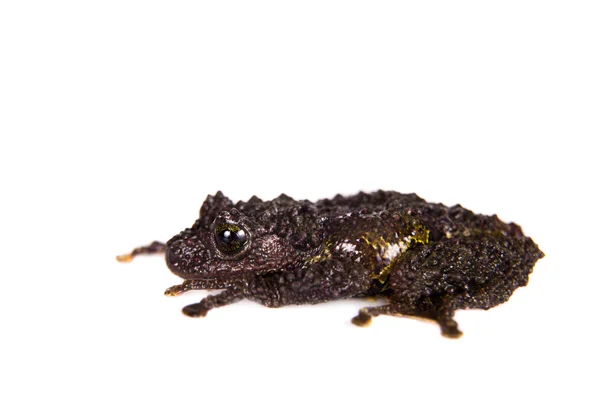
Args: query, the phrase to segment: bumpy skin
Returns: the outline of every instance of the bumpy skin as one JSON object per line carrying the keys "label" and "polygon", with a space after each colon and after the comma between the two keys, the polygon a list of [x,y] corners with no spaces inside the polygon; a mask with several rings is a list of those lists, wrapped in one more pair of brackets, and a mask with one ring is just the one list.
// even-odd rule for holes
{"label": "bumpy skin", "polygon": [[[414,194],[379,191],[371,194],[362,193],[348,197],[338,196],[316,202],[297,201],[283,194],[272,201],[263,201],[256,197],[234,204],[220,192],[207,198],[194,225],[169,240],[166,245],[166,260],[172,272],[185,279],[184,283],[167,289],[166,295],[176,295],[192,289],[225,289],[183,309],[188,316],[204,316],[209,310],[247,297],[272,308],[291,304],[317,303],[342,298],[370,296],[387,299],[388,305],[361,309],[353,321],[356,325],[366,326],[373,316],[384,314],[418,316],[438,321],[444,336],[457,337],[461,335],[453,316],[456,309],[475,308],[487,309],[507,301],[516,288],[526,285],[534,264],[543,254],[532,240],[525,236],[517,224],[503,222],[495,216],[478,215],[458,205],[451,207],[429,203]],[[244,230],[246,242],[235,252],[220,250],[217,236],[223,226]],[[136,254],[159,252],[165,249],[155,242],[151,246],[136,249],[134,254],[122,256],[121,261],[128,261]]]}

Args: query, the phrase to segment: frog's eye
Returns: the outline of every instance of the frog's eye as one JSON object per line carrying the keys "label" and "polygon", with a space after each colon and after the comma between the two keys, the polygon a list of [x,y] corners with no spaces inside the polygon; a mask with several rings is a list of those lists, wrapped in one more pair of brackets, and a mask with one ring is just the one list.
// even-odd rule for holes
{"label": "frog's eye", "polygon": [[243,249],[248,241],[248,234],[243,228],[237,225],[229,224],[224,224],[216,227],[215,232],[215,238],[218,249],[226,254],[231,254],[236,253]]}

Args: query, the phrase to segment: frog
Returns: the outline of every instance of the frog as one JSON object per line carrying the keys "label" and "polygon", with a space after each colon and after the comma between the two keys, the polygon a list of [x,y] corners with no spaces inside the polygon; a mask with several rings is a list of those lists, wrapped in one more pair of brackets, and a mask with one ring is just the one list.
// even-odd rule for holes
{"label": "frog", "polygon": [[489,309],[507,301],[516,289],[527,285],[535,263],[545,255],[516,222],[505,223],[496,215],[477,214],[461,206],[427,202],[416,194],[380,190],[375,192],[333,197],[316,201],[296,200],[284,194],[266,202],[256,196],[235,203],[221,192],[207,196],[193,225],[177,234],[165,243],[157,241],[117,257],[117,261],[128,262],[142,254],[164,254],[168,269],[184,281],[165,290],[165,295],[173,297],[192,290],[221,290],[181,309],[184,314],[190,317],[205,317],[209,311],[246,299],[271,307],[319,303],[350,298],[381,299],[380,304],[361,308],[351,322],[360,327],[369,326],[373,318],[382,315],[415,317],[437,322],[443,337],[459,338],[462,334],[454,317],[458,309]]}

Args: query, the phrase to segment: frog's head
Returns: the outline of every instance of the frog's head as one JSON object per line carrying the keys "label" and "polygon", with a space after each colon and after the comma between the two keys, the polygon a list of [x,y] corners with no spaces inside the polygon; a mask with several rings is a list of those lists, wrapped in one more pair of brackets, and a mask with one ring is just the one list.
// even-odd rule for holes
{"label": "frog's head", "polygon": [[[307,256],[309,246],[300,247],[291,239],[291,235],[296,227],[292,228],[276,211],[282,208],[271,202],[264,202],[255,197],[246,203],[240,202],[234,206],[232,202],[219,191],[215,196],[208,196],[200,211],[200,217],[192,227],[183,231],[167,242],[166,262],[173,273],[185,279],[228,279],[260,274],[271,271],[290,269],[299,265]],[[282,225],[288,229],[288,234],[281,234]]]}

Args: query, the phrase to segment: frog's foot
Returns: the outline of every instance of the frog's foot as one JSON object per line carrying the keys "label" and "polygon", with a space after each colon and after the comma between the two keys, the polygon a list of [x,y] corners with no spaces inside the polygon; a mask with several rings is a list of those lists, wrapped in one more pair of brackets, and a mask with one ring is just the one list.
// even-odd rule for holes
{"label": "frog's foot", "polygon": [[132,261],[135,256],[143,254],[153,254],[164,253],[166,250],[166,246],[163,242],[155,241],[150,244],[146,246],[139,247],[134,249],[131,253],[120,255],[116,257],[117,261],[126,263]]}
{"label": "frog's foot", "polygon": [[390,314],[390,305],[384,305],[386,306],[370,307],[360,309],[358,315],[354,317],[351,321],[354,324],[361,327],[366,327],[370,325],[372,321],[372,318],[382,314]]}
{"label": "frog's foot", "polygon": [[446,298],[433,299],[431,298],[426,298],[421,301],[416,309],[410,311],[409,315],[431,319],[437,322],[440,327],[441,333],[445,338],[457,339],[461,337],[463,333],[458,328],[458,324],[454,319],[455,309],[454,302]]}
{"label": "frog's foot", "polygon": [[182,310],[183,314],[190,317],[202,317],[206,316],[209,310],[201,301],[200,303],[196,303],[185,306]]}
{"label": "frog's foot", "polygon": [[173,297],[181,295],[183,293],[193,290],[213,289],[218,287],[216,281],[188,280],[184,280],[181,284],[172,286],[166,289],[164,293],[167,296]]}
{"label": "frog's foot", "polygon": [[366,308],[360,309],[358,315],[353,318],[352,318],[351,322],[355,325],[362,327],[366,327],[370,325],[372,321],[372,317],[368,312]]}
{"label": "frog's foot", "polygon": [[243,294],[241,289],[233,288],[229,288],[216,295],[207,296],[198,303],[190,304],[182,309],[183,314],[190,317],[204,317],[211,309],[224,306],[230,304],[237,302],[243,298]]}

